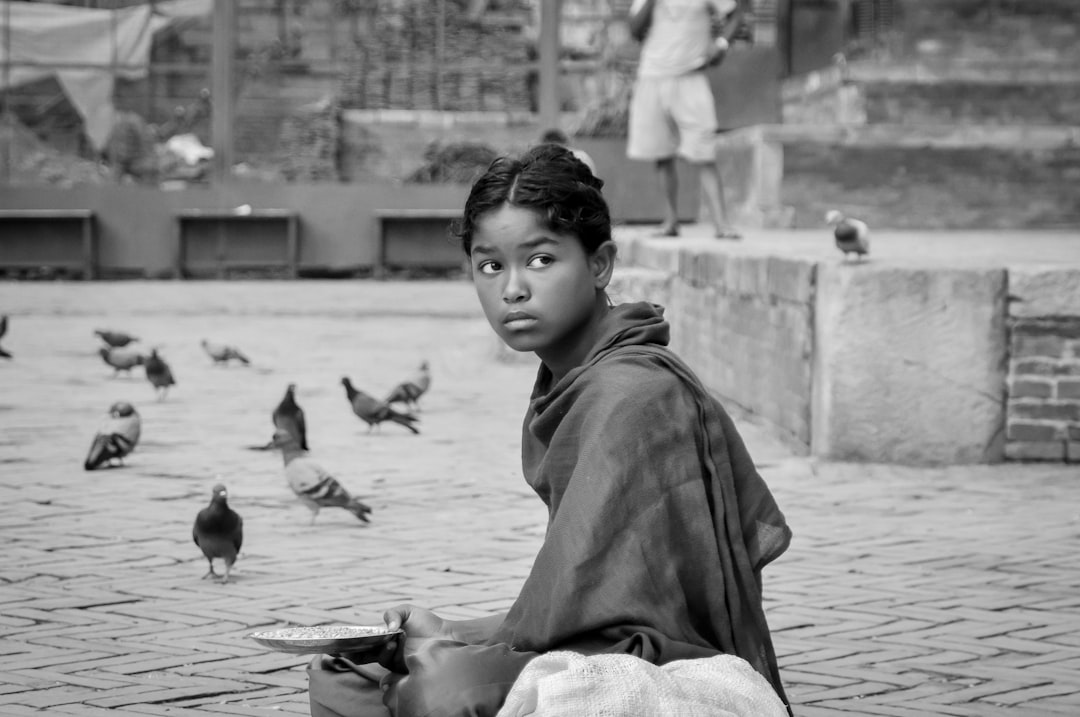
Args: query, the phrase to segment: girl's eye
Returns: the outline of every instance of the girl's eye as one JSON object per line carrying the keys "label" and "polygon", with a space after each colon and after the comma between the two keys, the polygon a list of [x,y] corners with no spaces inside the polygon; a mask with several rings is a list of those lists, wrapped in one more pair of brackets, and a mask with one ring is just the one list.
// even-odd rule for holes
{"label": "girl's eye", "polygon": [[534,268],[541,268],[550,265],[553,261],[553,257],[546,255],[539,255],[530,259],[527,267]]}
{"label": "girl's eye", "polygon": [[477,269],[480,273],[489,274],[496,273],[500,267],[496,261],[486,260],[480,263],[477,267]]}

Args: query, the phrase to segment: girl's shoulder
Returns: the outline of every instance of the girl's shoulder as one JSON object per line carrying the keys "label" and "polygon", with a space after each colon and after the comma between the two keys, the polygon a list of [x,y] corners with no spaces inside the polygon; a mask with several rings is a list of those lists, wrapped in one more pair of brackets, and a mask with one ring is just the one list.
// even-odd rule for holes
{"label": "girl's shoulder", "polygon": [[584,388],[587,393],[601,393],[618,399],[622,402],[649,403],[661,398],[671,399],[676,396],[692,396],[695,388],[688,384],[675,368],[682,363],[671,351],[659,346],[632,346],[615,349],[607,353],[590,368]]}

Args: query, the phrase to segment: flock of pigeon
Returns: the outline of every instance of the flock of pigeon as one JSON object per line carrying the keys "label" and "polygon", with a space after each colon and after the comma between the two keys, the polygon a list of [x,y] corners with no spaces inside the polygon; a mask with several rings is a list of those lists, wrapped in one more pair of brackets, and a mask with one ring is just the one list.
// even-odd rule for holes
{"label": "flock of pigeon", "polygon": [[[297,402],[295,384],[289,384],[283,397],[271,413],[274,432],[270,443],[252,448],[259,450],[280,449],[287,482],[294,494],[312,513],[312,525],[322,508],[339,507],[368,523],[371,508],[351,495],[332,474],[310,456],[304,412]],[[226,583],[243,543],[243,519],[228,504],[227,487],[219,483],[213,487],[209,505],[198,512],[193,527],[193,540],[208,561],[209,569],[203,578],[215,577]],[[367,424],[369,433],[385,422],[397,423],[417,435],[419,400],[430,388],[432,378],[427,361],[421,363],[416,374],[395,386],[382,401],[356,388],[347,376],[340,379],[353,414]],[[96,330],[95,334],[104,342],[98,353],[113,370],[115,376],[141,366],[159,401],[165,400],[169,387],[177,384],[171,368],[155,347],[147,354],[132,346],[139,338],[120,331]],[[123,463],[123,459],[135,449],[141,433],[141,417],[128,401],[113,404],[93,439],[83,467],[88,471]],[[236,347],[203,340],[201,346],[215,364],[225,365],[234,360],[247,366],[251,360]],[[224,575],[219,575],[214,569],[214,559],[224,563]],[[8,323],[0,319],[0,337]],[[405,411],[395,409],[392,404],[404,404]]]}

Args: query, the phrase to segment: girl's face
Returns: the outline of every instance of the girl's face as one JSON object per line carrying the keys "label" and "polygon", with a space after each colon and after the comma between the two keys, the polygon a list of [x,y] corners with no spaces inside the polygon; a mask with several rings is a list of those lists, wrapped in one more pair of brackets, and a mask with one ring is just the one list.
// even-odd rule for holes
{"label": "girl's face", "polygon": [[505,205],[480,217],[476,223],[470,257],[476,289],[487,320],[502,340],[514,350],[535,352],[556,375],[560,376],[582,360],[594,341],[596,327],[607,306],[601,290],[608,284],[615,247],[606,246],[592,255],[587,254],[580,240],[574,236],[554,233],[543,225],[533,210]]}

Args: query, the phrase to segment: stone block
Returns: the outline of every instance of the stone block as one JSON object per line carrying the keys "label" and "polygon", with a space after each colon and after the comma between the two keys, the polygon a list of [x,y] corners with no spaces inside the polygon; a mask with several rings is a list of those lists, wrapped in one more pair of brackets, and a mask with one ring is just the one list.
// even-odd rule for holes
{"label": "stone block", "polygon": [[1071,379],[1060,379],[1057,383],[1057,393],[1056,397],[1060,400],[1080,400],[1080,379],[1075,380]]}
{"label": "stone block", "polygon": [[1066,451],[1066,441],[1056,440],[1058,441],[1040,441],[1028,442],[1022,441],[1008,442],[1005,447],[1005,456],[1008,460],[1021,461],[1035,461],[1060,462],[1065,459]]}
{"label": "stone block", "polygon": [[816,270],[816,263],[805,260],[774,256],[770,256],[767,261],[766,271],[767,291],[770,295],[799,304],[809,304],[813,299]]}
{"label": "stone block", "polygon": [[1010,401],[1008,403],[1008,413],[1011,418],[1071,422],[1080,422],[1080,403],[1041,401]]}
{"label": "stone block", "polygon": [[1062,356],[1064,348],[1064,339],[1059,336],[1053,335],[1018,333],[1014,330],[1011,343],[1011,353],[1014,358],[1041,357],[1058,358]]}
{"label": "stone block", "polygon": [[1076,323],[1080,325],[1080,268],[1053,268],[1009,267],[1009,294],[1017,298],[1009,303],[1010,316],[1020,318],[1029,317],[1072,316]]}
{"label": "stone block", "polygon": [[812,454],[835,459],[925,464],[995,462],[1002,457],[1003,396],[1006,344],[1004,318],[1005,274],[1004,270],[908,268],[869,264],[856,268],[835,264],[819,264],[814,314],[816,359],[814,363]]}
{"label": "stone block", "polygon": [[1017,360],[1013,356],[1010,361],[1012,374],[1016,376],[1052,376],[1056,374],[1056,364],[1053,360],[1036,358],[1036,359]]}
{"label": "stone block", "polygon": [[1063,431],[1060,426],[1050,423],[1017,422],[1009,421],[1006,434],[1009,441],[1030,442],[1052,441],[1061,439]]}
{"label": "stone block", "polygon": [[1016,380],[1010,381],[1009,398],[1052,398],[1054,391],[1054,384],[1048,380]]}

